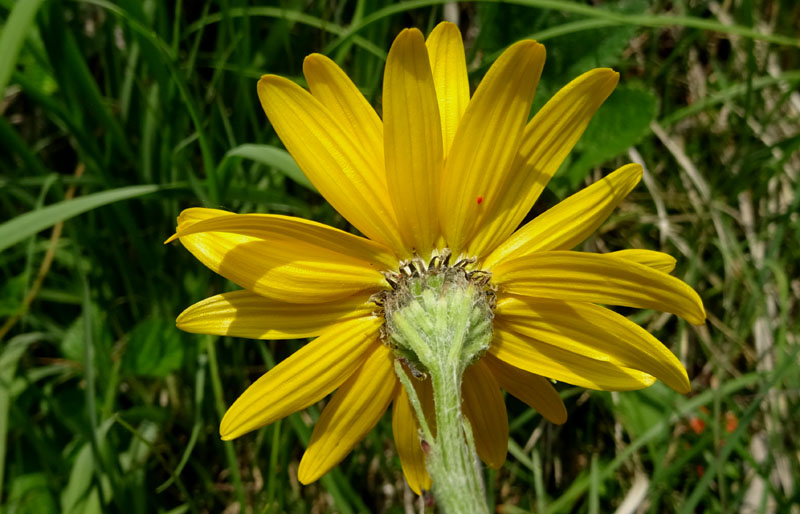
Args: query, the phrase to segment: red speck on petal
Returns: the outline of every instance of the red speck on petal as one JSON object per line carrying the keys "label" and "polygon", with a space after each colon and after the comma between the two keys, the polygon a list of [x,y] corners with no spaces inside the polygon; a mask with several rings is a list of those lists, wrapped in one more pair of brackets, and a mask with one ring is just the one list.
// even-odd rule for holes
{"label": "red speck on petal", "polygon": [[477,204],[479,204],[479,205],[483,202],[483,198],[482,196],[478,196],[477,199]]}

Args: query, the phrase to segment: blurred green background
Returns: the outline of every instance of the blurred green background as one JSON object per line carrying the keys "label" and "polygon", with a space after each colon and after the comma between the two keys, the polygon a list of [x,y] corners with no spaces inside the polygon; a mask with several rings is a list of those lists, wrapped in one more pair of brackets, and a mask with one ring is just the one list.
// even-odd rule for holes
{"label": "blurred green background", "polygon": [[404,483],[392,441],[389,413],[342,464],[312,486],[299,486],[295,470],[320,408],[311,408],[228,444],[216,433],[222,412],[250,382],[304,342],[268,342],[183,334],[173,327],[175,315],[198,299],[233,288],[176,244],[164,245],[182,208],[201,205],[241,212],[269,212],[303,216],[349,230],[347,223],[312,189],[278,142],[258,103],[254,86],[261,73],[278,73],[302,83],[302,58],[317,50],[334,58],[378,107],[386,50],[399,29],[415,25],[427,33],[441,19],[457,20],[464,35],[473,88],[502,49],[523,37],[543,41],[548,55],[534,110],[570,79],[595,66],[612,66],[621,73],[620,85],[600,111],[535,210],[540,210],[624,163],[639,160],[648,169],[643,182],[585,247],[593,252],[642,247],[666,251],[679,258],[676,274],[699,290],[710,316],[705,327],[692,327],[673,316],[631,310],[632,318],[662,339],[687,365],[694,392],[682,398],[659,383],[641,392],[617,394],[587,391],[559,383],[571,419],[559,428],[508,397],[511,430],[508,462],[499,472],[486,471],[490,504],[500,512],[787,512],[800,513],[800,385],[798,300],[800,296],[800,40],[800,4],[792,0],[568,2],[557,0],[518,0],[513,4],[419,1],[385,4],[373,0],[324,2],[284,0],[277,5],[253,7],[240,0],[117,1],[0,0],[0,459],[0,511],[8,513],[183,512],[420,512],[423,508]]}

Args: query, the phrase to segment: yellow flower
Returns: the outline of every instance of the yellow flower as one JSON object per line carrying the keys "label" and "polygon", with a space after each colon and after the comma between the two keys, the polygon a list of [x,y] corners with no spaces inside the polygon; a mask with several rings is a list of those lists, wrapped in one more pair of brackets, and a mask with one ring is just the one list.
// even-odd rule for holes
{"label": "yellow flower", "polygon": [[[195,207],[180,214],[176,236],[202,263],[244,289],[205,299],[182,312],[176,324],[188,332],[266,339],[316,338],[254,382],[229,409],[219,428],[223,439],[233,439],[315,403],[336,391],[322,412],[299,467],[298,479],[305,484],[317,479],[344,458],[375,425],[392,402],[394,439],[406,478],[415,492],[430,488],[416,422],[407,398],[393,371],[393,352],[380,338],[385,320],[372,295],[393,289],[388,279],[415,255],[425,260],[448,251],[470,269],[487,271],[496,296],[492,342],[486,354],[466,371],[463,382],[464,412],[471,422],[480,458],[497,469],[507,457],[508,424],[501,388],[524,401],[554,423],[564,423],[567,411],[548,378],[598,390],[632,390],[647,387],[658,378],[680,393],[689,392],[690,382],[680,361],[646,330],[599,304],[655,309],[679,315],[693,324],[702,324],[706,316],[700,298],[687,284],[669,275],[676,261],[664,253],[632,249],[603,255],[570,251],[590,235],[637,184],[643,171],[638,164],[626,165],[515,230],[584,130],[594,112],[615,88],[619,74],[609,69],[593,69],[567,84],[528,122],[528,115],[545,58],[545,48],[534,41],[519,41],[499,56],[471,98],[462,41],[456,25],[442,22],[426,40],[416,28],[402,31],[391,46],[385,69],[381,119],[341,69],[324,55],[307,56],[303,68],[310,92],[282,77],[267,75],[258,82],[258,94],[264,110],[281,140],[316,188],[365,238],[307,220],[270,214],[236,214]],[[430,401],[429,382],[418,382],[423,404]]]}

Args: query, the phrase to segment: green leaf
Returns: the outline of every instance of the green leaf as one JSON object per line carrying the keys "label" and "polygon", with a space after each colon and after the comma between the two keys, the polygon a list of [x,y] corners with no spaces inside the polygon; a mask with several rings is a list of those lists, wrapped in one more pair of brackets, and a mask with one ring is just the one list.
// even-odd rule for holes
{"label": "green leaf", "polygon": [[15,477],[11,483],[8,501],[8,514],[56,514],[58,511],[56,504],[48,488],[47,478],[44,473],[32,473]]}
{"label": "green leaf", "polygon": [[19,52],[34,20],[36,13],[44,0],[27,0],[16,2],[0,34],[0,95],[4,92],[16,64]]}
{"label": "green leaf", "polygon": [[[84,351],[85,353],[86,323],[82,313],[67,328],[59,342],[59,347],[63,358],[69,360],[76,362],[83,362],[85,358]],[[91,340],[96,343],[96,348],[105,350],[110,348],[112,343],[112,337],[103,312],[97,305],[91,304],[91,325],[92,327]],[[101,367],[106,365],[98,353],[95,354],[94,367]]]}
{"label": "green leaf", "polygon": [[86,442],[78,453],[71,470],[68,482],[61,494],[61,511],[66,514],[100,514],[102,510],[97,489],[93,482],[93,477],[95,470],[95,465],[90,444]]}
{"label": "green leaf", "polygon": [[160,319],[151,319],[140,322],[133,328],[122,362],[123,368],[132,373],[137,375],[153,377],[163,377],[180,368],[183,362],[184,348],[181,336],[173,321]]}
{"label": "green leaf", "polygon": [[[639,391],[633,391],[624,395],[619,395],[616,407],[619,414],[619,418],[627,432],[633,437],[639,437],[646,433],[661,422],[665,413],[673,410],[678,393],[671,390],[661,382],[656,382],[653,386]],[[667,435],[666,429],[663,435]]]}
{"label": "green leaf", "polygon": [[567,65],[568,70],[565,79],[570,80],[585,72],[598,67],[614,67],[623,60],[623,52],[629,45],[636,32],[635,27],[620,27],[613,30],[602,29],[582,32],[577,35],[566,36],[560,39],[568,40],[572,51],[571,60]]}
{"label": "green leaf", "polygon": [[[55,94],[59,88],[58,82],[53,75],[51,70],[46,67],[43,62],[37,59],[36,53],[29,48],[25,48],[20,54],[18,60],[18,66],[20,73],[24,74],[29,81],[31,85],[44,94],[51,96]],[[42,46],[41,40],[38,40],[38,47]],[[29,47],[37,46],[29,42]]]}
{"label": "green leaf", "polygon": [[641,140],[649,131],[649,126],[656,113],[657,102],[655,96],[648,91],[619,86],[596,113],[576,147],[581,154],[569,167],[564,175],[568,180],[573,188],[583,180],[591,169],[621,154]]}
{"label": "green leaf", "polygon": [[250,144],[244,144],[231,150],[226,153],[225,158],[238,157],[252,160],[266,166],[273,167],[295,182],[313,191],[317,191],[287,151],[270,145]]}
{"label": "green leaf", "polygon": [[[619,26],[610,30],[606,27],[585,29],[583,24],[576,32],[567,32],[546,41],[547,59],[542,79],[550,87],[560,87],[584,72],[597,67],[616,67],[619,63],[624,62],[623,53],[638,30],[635,26]],[[647,8],[646,3],[636,1],[616,5],[615,9],[623,9],[628,12],[644,12]],[[575,16],[567,16],[564,20],[574,20]],[[582,22],[588,21],[582,18]]]}
{"label": "green leaf", "polygon": [[5,249],[57,223],[104,205],[136,197],[147,195],[162,189],[162,186],[154,185],[141,185],[120,188],[92,194],[71,200],[67,200],[33,211],[18,216],[0,225],[0,252]]}
{"label": "green leaf", "polygon": [[5,283],[0,286],[0,317],[5,317],[10,316],[18,312],[21,306],[25,295],[27,284],[26,278],[24,274],[20,274],[7,280]]}
{"label": "green leaf", "polygon": [[3,480],[7,449],[7,437],[9,422],[9,409],[12,401],[11,386],[12,380],[16,372],[18,363],[27,348],[34,340],[29,338],[18,337],[11,340],[0,353],[0,497],[2,493]]}

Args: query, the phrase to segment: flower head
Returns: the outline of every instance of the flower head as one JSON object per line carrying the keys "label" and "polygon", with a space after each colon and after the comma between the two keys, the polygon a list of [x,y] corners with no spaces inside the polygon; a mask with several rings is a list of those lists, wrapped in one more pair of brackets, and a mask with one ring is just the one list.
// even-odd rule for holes
{"label": "flower head", "polygon": [[[495,469],[505,461],[509,428],[501,388],[530,405],[553,423],[564,423],[567,411],[548,378],[602,391],[646,388],[658,378],[680,393],[689,392],[689,379],[679,360],[647,331],[603,305],[656,309],[678,315],[696,325],[705,320],[701,299],[687,284],[669,275],[676,261],[664,253],[632,249],[602,255],[571,251],[596,230],[639,181],[643,171],[638,164],[628,164],[567,199],[515,231],[619,78],[611,69],[594,69],[576,78],[555,95],[529,122],[528,115],[545,58],[544,46],[529,40],[511,45],[492,66],[471,97],[461,36],[455,24],[441,23],[426,40],[416,28],[402,31],[392,45],[385,68],[381,118],[340,68],[324,55],[308,55],[303,68],[310,92],[282,77],[266,75],[257,84],[262,107],[283,143],[316,188],[365,238],[308,220],[269,214],[236,214],[210,209],[189,209],[180,214],[176,236],[200,261],[244,289],[206,299],[185,310],[177,320],[179,328],[192,332],[266,339],[316,338],[254,382],[229,409],[219,428],[224,439],[233,439],[311,405],[335,391],[316,425],[298,472],[301,483],[314,481],[345,457],[393,403],[394,438],[407,480],[416,492],[430,488],[416,422],[406,394],[393,372],[394,352],[388,343],[386,301],[392,303],[410,278],[438,273],[454,273],[477,285],[491,321],[491,344],[465,372],[462,389],[465,413],[471,423],[480,457]],[[430,397],[428,382],[417,382],[422,407]]]}

